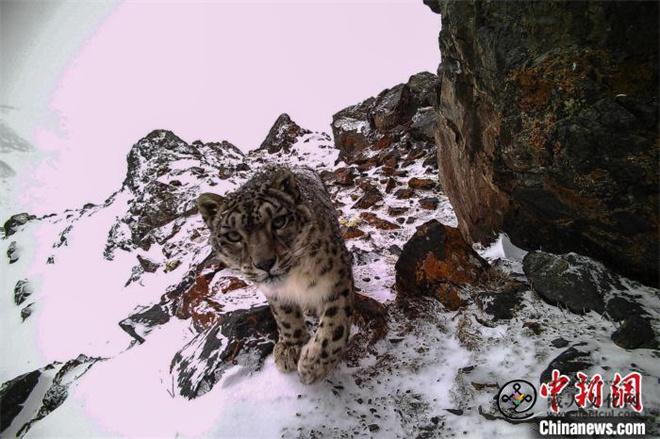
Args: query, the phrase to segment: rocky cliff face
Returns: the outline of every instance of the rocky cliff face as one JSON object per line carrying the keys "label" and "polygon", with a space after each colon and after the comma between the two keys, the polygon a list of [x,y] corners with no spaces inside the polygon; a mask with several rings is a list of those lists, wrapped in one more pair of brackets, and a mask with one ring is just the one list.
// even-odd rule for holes
{"label": "rocky cliff face", "polygon": [[436,107],[438,118],[436,134],[440,180],[455,209],[463,236],[474,242],[489,242],[497,231],[504,230],[516,245],[529,249],[541,248],[557,252],[574,251],[598,258],[621,273],[657,286],[659,265],[658,178],[658,2],[495,2],[424,0],[433,10],[443,15],[440,48],[442,54],[440,96]]}

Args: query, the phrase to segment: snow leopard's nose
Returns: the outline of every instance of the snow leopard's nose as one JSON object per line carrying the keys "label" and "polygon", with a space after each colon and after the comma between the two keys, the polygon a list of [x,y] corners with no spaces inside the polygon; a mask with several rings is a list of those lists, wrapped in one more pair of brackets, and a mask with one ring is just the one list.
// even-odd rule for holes
{"label": "snow leopard's nose", "polygon": [[276,259],[276,258],[272,257],[274,258],[266,259],[262,260],[254,263],[254,266],[268,273],[273,266],[275,265]]}

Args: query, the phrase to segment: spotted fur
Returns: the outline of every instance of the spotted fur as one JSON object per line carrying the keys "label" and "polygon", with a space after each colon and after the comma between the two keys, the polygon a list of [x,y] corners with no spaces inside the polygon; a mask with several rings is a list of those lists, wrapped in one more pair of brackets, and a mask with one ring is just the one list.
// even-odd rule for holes
{"label": "spotted fur", "polygon": [[[309,384],[324,378],[337,362],[350,334],[353,299],[353,284],[350,257],[340,233],[336,213],[326,189],[317,174],[309,168],[301,167],[268,166],[258,172],[240,188],[225,197],[207,193],[200,195],[197,201],[198,208],[211,233],[209,240],[219,259],[229,267],[241,271],[244,276],[255,283],[267,298],[278,326],[279,338],[274,350],[275,363],[282,372],[297,370],[302,383]],[[316,332],[310,336],[305,325],[303,310],[311,310],[321,317]]]}

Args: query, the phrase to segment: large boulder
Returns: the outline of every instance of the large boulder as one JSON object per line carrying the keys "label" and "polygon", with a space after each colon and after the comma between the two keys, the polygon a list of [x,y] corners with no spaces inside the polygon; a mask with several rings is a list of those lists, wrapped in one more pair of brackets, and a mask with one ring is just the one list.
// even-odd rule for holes
{"label": "large boulder", "polygon": [[11,216],[4,224],[3,228],[5,237],[11,236],[17,231],[19,227],[36,218],[36,216],[25,213],[20,213]]}
{"label": "large boulder", "polygon": [[537,251],[528,253],[523,260],[523,269],[530,282],[533,289],[548,303],[568,308],[572,312],[581,314],[592,310],[602,314],[605,309],[605,295],[618,285],[618,281],[601,265],[596,263],[585,257],[573,253],[558,255]]}
{"label": "large boulder", "polygon": [[17,377],[0,385],[0,432],[4,432],[2,437],[24,437],[33,425],[61,406],[67,398],[71,387],[81,377],[96,363],[105,359],[80,355],[63,363],[55,361],[41,368]]}
{"label": "large boulder", "polygon": [[14,289],[14,301],[16,305],[20,305],[33,294],[33,287],[27,279],[23,279],[16,282]]}
{"label": "large boulder", "polygon": [[2,384],[0,388],[0,432],[4,431],[12,422],[16,416],[20,413],[23,408],[25,403],[38,382],[41,374],[40,370],[36,370],[17,377]]}
{"label": "large boulder", "polygon": [[474,285],[478,283],[481,277],[488,268],[488,263],[479,256],[463,238],[458,229],[446,226],[432,219],[419,227],[414,235],[404,246],[395,266],[396,274],[396,285],[397,293],[399,298],[426,296],[434,297],[440,300],[446,308],[452,310],[460,308],[464,303],[460,293],[460,287],[467,285]]}
{"label": "large boulder", "polygon": [[472,242],[488,242],[501,230],[507,232],[513,243],[526,249],[543,249],[558,253],[573,251],[600,259],[619,272],[656,286],[659,278],[658,177],[658,102],[659,4],[655,2],[579,2],[547,1],[487,2],[456,0],[425,0],[431,9],[442,14],[440,84],[436,135],[440,181],[456,211],[462,233]]}
{"label": "large boulder", "polygon": [[7,249],[6,254],[10,265],[16,262],[20,259],[20,251],[16,243],[16,241],[12,241],[9,245]]}
{"label": "large boulder", "polygon": [[654,330],[649,318],[638,315],[631,315],[626,318],[618,329],[613,333],[611,337],[615,344],[625,349],[635,349],[640,348],[657,349],[658,343]]}

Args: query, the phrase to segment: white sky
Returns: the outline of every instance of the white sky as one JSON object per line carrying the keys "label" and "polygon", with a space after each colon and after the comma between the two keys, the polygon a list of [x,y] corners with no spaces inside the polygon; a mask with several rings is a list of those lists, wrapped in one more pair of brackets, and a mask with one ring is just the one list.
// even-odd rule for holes
{"label": "white sky", "polygon": [[77,206],[87,201],[100,202],[120,185],[125,173],[125,156],[132,145],[154,128],[170,129],[185,140],[217,141],[227,139],[245,151],[257,147],[278,115],[284,111],[305,128],[328,131],[332,114],[405,80],[412,74],[424,70],[435,71],[440,58],[437,41],[441,16],[432,13],[420,0],[391,2],[171,2],[22,2],[22,7],[0,0],[0,19],[2,23],[2,104],[19,108],[1,115],[48,157],[34,166],[17,187],[20,191],[16,206],[38,213]]}

